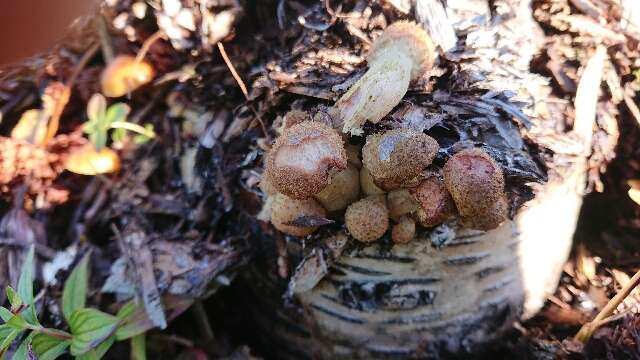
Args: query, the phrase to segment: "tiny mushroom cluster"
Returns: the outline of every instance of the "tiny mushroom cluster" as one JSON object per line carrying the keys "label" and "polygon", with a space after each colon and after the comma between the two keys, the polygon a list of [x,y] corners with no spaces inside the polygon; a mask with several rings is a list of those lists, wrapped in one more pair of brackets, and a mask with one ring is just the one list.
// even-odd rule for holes
{"label": "tiny mushroom cluster", "polygon": [[349,234],[358,241],[369,243],[381,238],[390,230],[392,242],[401,244],[410,242],[416,235],[416,226],[432,227],[456,217],[463,226],[484,230],[496,228],[508,217],[503,170],[485,151],[478,148],[463,150],[451,156],[441,170],[431,166],[439,150],[438,141],[423,132],[405,128],[394,129],[368,135],[362,147],[350,137],[364,135],[364,122],[377,123],[395,107],[405,95],[410,83],[429,70],[434,61],[434,46],[425,31],[415,23],[397,22],[387,28],[372,46],[367,58],[369,69],[330,110],[330,121],[312,120],[308,113],[294,109],[285,116],[281,133],[265,156],[265,166],[261,188],[268,198],[265,202],[267,217],[278,231],[295,236],[306,236],[316,231],[327,217],[334,219],[342,217]]}

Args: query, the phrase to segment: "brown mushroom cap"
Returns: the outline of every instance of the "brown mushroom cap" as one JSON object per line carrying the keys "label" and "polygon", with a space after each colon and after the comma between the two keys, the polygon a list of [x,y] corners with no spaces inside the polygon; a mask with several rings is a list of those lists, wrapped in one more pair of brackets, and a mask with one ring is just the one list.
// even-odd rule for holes
{"label": "brown mushroom cap", "polygon": [[508,218],[508,204],[505,196],[501,196],[492,206],[481,213],[466,217],[461,217],[461,222],[464,226],[469,228],[488,231],[496,228]]}
{"label": "brown mushroom cap", "polygon": [[383,237],[389,226],[389,214],[385,203],[384,196],[378,195],[374,195],[363,199],[350,205],[345,214],[345,224],[351,235],[357,240],[364,242],[371,242]]}
{"label": "brown mushroom cap", "polygon": [[495,204],[504,194],[504,176],[501,168],[484,150],[477,148],[461,150],[451,157],[444,166],[443,171],[445,185],[451,194],[461,217],[473,217],[491,211]]}
{"label": "brown mushroom cap", "polygon": [[274,187],[284,194],[295,199],[306,199],[322,191],[328,183],[331,175],[347,167],[347,158],[342,139],[335,130],[321,123],[315,122],[303,122],[286,129],[277,140],[267,155],[265,163],[265,171]]}
{"label": "brown mushroom cap", "polygon": [[144,60],[137,61],[135,57],[124,55],[119,55],[109,63],[102,73],[101,78],[101,83],[102,93],[108,97],[120,97],[126,95],[135,90],[139,87],[150,82],[154,78],[155,74],[153,66],[148,62]]}
{"label": "brown mushroom cap", "polygon": [[415,236],[416,232],[416,225],[414,220],[409,217],[405,216],[400,218],[398,222],[392,227],[392,231],[391,236],[393,242],[401,244],[407,243],[413,240]]}
{"label": "brown mushroom cap", "polygon": [[423,169],[431,164],[439,149],[438,143],[431,137],[421,132],[405,128],[391,130],[381,134],[368,135],[363,151],[363,165],[368,169],[377,185],[384,190],[391,190],[399,188],[406,182],[418,176]]}
{"label": "brown mushroom cap", "polygon": [[329,184],[319,193],[315,195],[315,199],[328,211],[331,212],[345,209],[349,205],[358,199],[360,192],[359,170],[354,166],[349,164],[347,168],[337,173],[332,176]]}
{"label": "brown mushroom cap", "polygon": [[400,189],[389,192],[387,195],[387,202],[389,213],[391,219],[398,219],[405,215],[411,214],[418,210],[419,206],[417,201],[407,189]]}
{"label": "brown mushroom cap", "polygon": [[369,171],[363,166],[360,171],[360,184],[362,192],[366,195],[372,195],[383,194],[386,192],[381,189],[375,184],[371,175]]}
{"label": "brown mushroom cap", "polygon": [[295,236],[305,236],[310,234],[317,230],[317,227],[306,227],[291,225],[289,223],[301,217],[305,216],[326,217],[326,210],[313,199],[300,200],[292,199],[282,194],[277,194],[273,196],[271,208],[271,222],[275,228],[284,233]]}
{"label": "brown mushroom cap", "polygon": [[430,37],[422,27],[414,22],[402,21],[397,21],[386,28],[382,34],[374,41],[372,46],[367,55],[367,61],[371,66],[384,57],[394,53],[401,52],[409,55],[412,61],[411,77],[412,81],[418,78],[432,67],[435,59],[435,47]]}
{"label": "brown mushroom cap", "polygon": [[455,205],[452,198],[443,181],[435,175],[425,179],[416,187],[409,190],[420,205],[420,209],[416,213],[416,218],[422,226],[431,227],[441,223],[456,213]]}

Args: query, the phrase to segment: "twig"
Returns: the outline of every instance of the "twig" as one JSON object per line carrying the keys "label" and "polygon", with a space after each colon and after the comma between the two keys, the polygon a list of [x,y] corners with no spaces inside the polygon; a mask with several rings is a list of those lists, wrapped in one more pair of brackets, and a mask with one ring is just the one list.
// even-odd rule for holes
{"label": "twig", "polygon": [[640,271],[638,271],[630,280],[606,305],[600,312],[591,322],[584,324],[575,336],[574,339],[583,343],[587,343],[595,331],[602,325],[608,322],[606,320],[627,296],[631,293],[634,288],[640,284]]}
{"label": "twig", "polygon": [[149,50],[151,45],[156,41],[163,37],[164,36],[164,32],[162,30],[158,30],[148,38],[144,41],[140,49],[137,54],[135,59],[136,63],[138,63],[143,60]]}
{"label": "twig", "polygon": [[[250,102],[248,93],[247,88],[243,81],[237,72],[230,60],[222,43],[218,41],[217,45],[220,53],[224,61],[232,75],[235,80],[240,88],[247,102]],[[263,133],[270,143],[271,139],[267,130],[264,122],[261,117],[252,105],[248,104],[249,109],[253,112],[261,126]]]}
{"label": "twig", "polygon": [[60,118],[65,107],[69,100],[71,93],[71,91],[80,73],[96,53],[100,46],[100,43],[94,43],[84,54],[76,66],[68,81],[59,97],[56,101],[48,126],[47,133],[44,143],[45,143],[52,139],[58,131]]}
{"label": "twig", "polygon": [[201,301],[197,301],[193,303],[192,309],[194,312],[194,317],[197,323],[200,330],[203,334],[203,340],[208,343],[214,340],[215,336],[211,326],[209,322],[207,313],[203,306]]}
{"label": "twig", "polygon": [[218,41],[217,45],[221,55],[232,75],[236,81],[244,95],[248,101],[248,93],[247,88],[243,81],[240,77],[230,60],[222,43]]}
{"label": "twig", "polygon": [[114,51],[112,45],[110,36],[107,27],[105,20],[101,13],[99,11],[97,18],[97,30],[102,50],[103,57],[106,64],[110,63],[114,58]]}

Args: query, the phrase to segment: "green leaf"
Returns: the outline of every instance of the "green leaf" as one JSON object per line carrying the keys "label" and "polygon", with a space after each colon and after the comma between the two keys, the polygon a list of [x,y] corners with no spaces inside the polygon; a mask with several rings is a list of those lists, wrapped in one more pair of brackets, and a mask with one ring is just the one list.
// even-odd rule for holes
{"label": "green leaf", "polygon": [[111,138],[113,142],[121,142],[125,140],[127,136],[127,133],[125,129],[123,128],[116,128],[115,130],[114,128],[111,134]]}
{"label": "green leaf", "polygon": [[77,310],[85,307],[87,294],[89,274],[88,265],[90,257],[90,253],[87,253],[76,266],[66,281],[63,292],[62,301],[62,312],[68,323],[72,313]]}
{"label": "green leaf", "polygon": [[106,109],[107,105],[106,100],[104,96],[98,93],[97,93],[92,96],[88,102],[87,107],[87,114],[88,118],[92,121],[98,122],[105,117]]}
{"label": "green leaf", "polygon": [[11,329],[10,331],[4,330],[0,331],[0,344],[0,352],[4,351],[5,350],[12,344],[16,337],[17,337],[25,330],[15,329]]}
{"label": "green leaf", "polygon": [[21,307],[23,302],[19,295],[16,292],[11,286],[7,286],[6,289],[6,294],[10,304],[11,304],[11,308],[14,312],[15,311]]}
{"label": "green leaf", "polygon": [[29,325],[25,319],[19,315],[15,315],[7,321],[6,325],[7,325],[15,329],[24,330],[22,329],[26,329],[30,326]]}
{"label": "green leaf", "polygon": [[118,103],[111,105],[108,109],[106,113],[105,120],[105,124],[107,128],[114,122],[125,121],[130,111],[130,107],[123,103]]}
{"label": "green leaf", "polygon": [[87,353],[76,358],[76,360],[100,360],[107,352],[115,342],[115,336],[111,336],[106,340],[101,343],[98,347],[92,350]]}
{"label": "green leaf", "polygon": [[146,360],[146,338],[145,334],[141,334],[131,338],[131,360]]}
{"label": "green leaf", "polygon": [[13,355],[12,360],[20,360],[29,359],[28,352],[29,354],[29,345],[30,345],[35,334],[36,333],[32,332],[23,340],[21,344]]}
{"label": "green leaf", "polygon": [[37,318],[35,309],[33,289],[34,251],[34,245],[31,245],[22,267],[18,283],[17,292],[18,295],[24,304],[28,305],[28,308],[25,312],[24,316],[25,320],[31,324],[39,324]]}
{"label": "green leaf", "polygon": [[64,353],[69,346],[70,345],[70,341],[57,338],[44,334],[36,334],[32,341],[32,345],[34,350],[38,356],[40,360],[53,360],[57,358]]}
{"label": "green leaf", "polygon": [[153,322],[149,319],[143,306],[137,303],[135,299],[125,304],[116,315],[120,321],[120,325],[116,332],[116,338],[120,341],[125,340],[144,333],[155,326]]}
{"label": "green leaf", "polygon": [[14,315],[10,310],[4,307],[0,307],[0,319],[2,319],[5,323],[9,321]]}
{"label": "green leaf", "polygon": [[74,312],[70,318],[69,324],[73,338],[71,342],[71,354],[75,356],[81,355],[89,351],[94,348],[108,337],[113,334],[118,324],[118,318],[109,314],[93,309],[79,309]]}

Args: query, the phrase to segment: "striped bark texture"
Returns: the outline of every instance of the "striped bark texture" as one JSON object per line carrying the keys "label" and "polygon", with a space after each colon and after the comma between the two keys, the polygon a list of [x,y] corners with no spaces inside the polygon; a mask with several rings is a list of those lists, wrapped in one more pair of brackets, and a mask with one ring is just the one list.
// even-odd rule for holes
{"label": "striped bark texture", "polygon": [[328,275],[312,290],[297,296],[303,310],[283,307],[284,281],[263,272],[256,272],[251,276],[255,299],[261,304],[254,309],[270,349],[274,350],[278,359],[436,359],[446,355],[462,355],[472,353],[496,338],[517,319],[530,316],[542,306],[547,296],[554,291],[571,246],[571,242],[582,200],[579,190],[584,182],[584,172],[576,171],[569,178],[547,184],[539,189],[537,196],[516,218],[489,232],[464,229],[455,230],[443,227],[425,233],[411,243],[386,249],[374,245],[344,253],[331,267]]}

